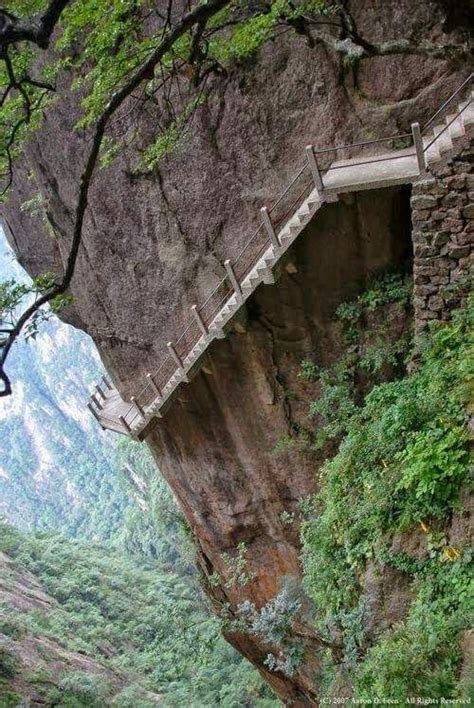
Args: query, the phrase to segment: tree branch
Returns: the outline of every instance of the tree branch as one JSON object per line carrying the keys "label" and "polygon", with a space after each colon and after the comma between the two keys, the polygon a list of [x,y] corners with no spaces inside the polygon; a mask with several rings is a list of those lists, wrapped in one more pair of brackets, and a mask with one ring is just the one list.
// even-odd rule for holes
{"label": "tree branch", "polygon": [[0,9],[0,48],[4,49],[12,44],[23,41],[27,41],[37,45],[40,49],[46,49],[49,45],[50,39],[53,32],[65,7],[72,1],[70,0],[52,0],[43,14],[25,21],[20,19],[3,9]]}

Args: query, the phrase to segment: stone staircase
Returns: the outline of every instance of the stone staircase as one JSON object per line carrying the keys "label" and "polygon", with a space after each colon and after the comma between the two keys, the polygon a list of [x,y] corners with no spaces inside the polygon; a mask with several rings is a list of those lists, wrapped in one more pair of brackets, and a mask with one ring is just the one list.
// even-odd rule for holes
{"label": "stone staircase", "polygon": [[[102,386],[98,386],[87,405],[102,427],[143,439],[157,419],[162,416],[171,402],[178,387],[189,380],[199,369],[201,360],[213,340],[224,337],[226,327],[261,283],[275,283],[273,269],[324,204],[338,199],[338,193],[357,191],[415,182],[434,164],[455,148],[456,141],[464,136],[468,127],[474,123],[474,91],[453,109],[453,100],[460,92],[459,88],[432,118],[421,134],[418,124],[412,125],[413,147],[379,154],[332,162],[324,175],[319,171],[317,158],[328,150],[315,151],[309,146],[308,165],[314,180],[314,187],[278,232],[274,231],[267,213],[262,216],[268,232],[268,246],[247,274],[239,283],[230,261],[225,262],[233,292],[207,326],[194,307],[194,313],[201,331],[201,336],[184,357],[178,355],[171,342],[167,344],[176,365],[174,372],[164,386],[157,386],[154,375],[148,374],[147,385],[152,387],[155,395],[151,403],[141,404],[139,395],[128,403],[122,400],[118,392],[106,378]],[[460,88],[469,88],[473,77],[472,73]]]}

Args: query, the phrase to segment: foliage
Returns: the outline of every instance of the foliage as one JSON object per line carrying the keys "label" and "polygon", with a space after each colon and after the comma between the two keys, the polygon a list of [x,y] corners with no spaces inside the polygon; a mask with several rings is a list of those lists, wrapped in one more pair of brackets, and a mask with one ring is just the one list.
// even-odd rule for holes
{"label": "foliage", "polygon": [[[62,676],[55,687],[49,689],[48,699],[52,705],[71,706],[119,705],[126,705],[127,696],[137,697],[136,705],[147,705],[146,690],[163,695],[163,705],[175,706],[183,704],[237,706],[248,702],[255,706],[267,706],[270,695],[253,669],[220,636],[220,623],[211,616],[195,579],[189,576],[181,577],[162,567],[158,561],[130,557],[110,548],[94,544],[69,541],[54,534],[21,535],[9,526],[0,527],[0,539],[6,537],[13,569],[33,573],[56,602],[48,609],[25,610],[23,618],[30,633],[58,641],[66,648],[89,656],[117,673],[130,675],[132,681],[110,702],[111,687],[99,675],[73,671]],[[18,538],[15,546],[10,542],[13,534]]]}
{"label": "foliage", "polygon": [[143,151],[142,160],[148,170],[153,170],[160,162],[162,158],[177,148],[180,142],[184,139],[189,122],[191,118],[198,106],[203,104],[205,96],[201,95],[189,102],[176,119],[160,136]]}
{"label": "foliage", "polygon": [[296,517],[294,512],[289,512],[285,510],[280,513],[279,517],[282,523],[286,526],[291,526],[294,522]]}
{"label": "foliage", "polygon": [[0,649],[0,679],[11,678],[17,673],[18,663],[14,654],[8,649],[4,645]]}
{"label": "foliage", "polygon": [[[68,4],[62,13],[53,52],[48,52],[38,69],[38,54],[36,48],[26,43],[9,48],[9,64],[0,61],[0,82],[7,87],[15,76],[14,89],[7,92],[0,111],[4,128],[0,134],[0,173],[7,174],[11,169],[11,164],[20,154],[23,143],[41,124],[44,110],[58,98],[55,85],[60,77],[68,77],[73,91],[80,96],[82,114],[76,125],[77,131],[89,128],[98,121],[111,98],[150,56],[164,36],[168,21],[177,18],[178,9],[170,5],[168,18],[166,7],[156,8],[146,0],[77,0]],[[193,85],[205,80],[209,73],[251,56],[267,41],[275,38],[282,23],[289,25],[301,18],[326,12],[326,2],[322,0],[305,0],[295,3],[288,0],[274,0],[250,10],[237,1],[231,2],[211,19],[200,46],[196,44],[192,28],[177,39],[151,75],[143,82],[142,99],[151,106],[159,106],[159,135],[150,141],[144,152],[144,159],[149,168],[178,144],[183,134],[182,130],[203,98],[200,88],[193,97]],[[132,115],[130,135],[107,136],[108,147],[103,147],[102,164],[107,166],[124,147],[136,141],[139,133],[137,119],[141,114],[139,107]],[[34,13],[46,9],[46,0],[26,5],[20,0],[9,0],[7,9],[17,16],[29,18]],[[190,66],[193,79],[185,88],[191,95],[190,100],[183,100],[183,69]],[[37,197],[32,205],[36,209]]]}
{"label": "foliage", "polygon": [[[210,42],[209,49],[210,55],[220,62],[226,64],[233,60],[241,61],[250,57],[267,41],[276,36],[278,26],[283,19],[293,21],[305,15],[314,15],[324,13],[328,8],[326,0],[305,0],[301,2],[295,3],[290,0],[273,0],[266,6],[262,6],[261,9],[239,23],[226,36],[213,38]],[[219,17],[219,22],[225,17],[230,19],[231,15],[229,10],[224,10]]]}
{"label": "foliage", "polygon": [[355,684],[360,698],[382,698],[389,697],[403,701],[410,696],[434,698],[460,697],[464,687],[458,685],[458,669],[461,657],[459,638],[473,612],[474,583],[469,574],[470,555],[466,555],[454,563],[436,562],[428,565],[424,571],[418,574],[415,581],[417,593],[406,621],[401,623],[390,633],[386,633],[376,645],[368,651],[367,655],[355,674]]}
{"label": "foliage", "polygon": [[[410,341],[410,331],[394,340],[387,325],[390,308],[396,312],[406,313],[410,307],[411,280],[400,274],[390,273],[374,278],[369,288],[353,301],[341,304],[336,311],[336,319],[342,324],[342,335],[346,342],[347,349],[334,365],[327,368],[320,367],[309,359],[303,360],[298,376],[304,380],[319,384],[319,397],[310,404],[309,414],[320,423],[311,445],[317,449],[323,447],[328,440],[339,439],[341,435],[346,433],[348,424],[357,411],[360,400],[361,380],[370,374],[370,385],[383,380],[389,375],[393,378],[404,371],[404,360],[408,352]],[[378,317],[377,311],[384,312],[384,317]],[[368,330],[371,337],[365,337]]]}
{"label": "foliage", "polygon": [[292,580],[288,579],[279,593],[259,610],[248,600],[239,605],[238,613],[244,628],[250,633],[259,637],[266,643],[278,647],[280,651],[279,656],[269,653],[264,663],[273,671],[279,670],[290,677],[304,659],[304,647],[300,642],[292,640],[291,636],[294,622],[297,618],[302,608],[302,602],[301,591]]}
{"label": "foliage", "polygon": [[[0,336],[0,347],[7,331],[15,326],[19,309],[27,302],[37,298],[54,286],[54,274],[48,273],[35,278],[29,285],[18,282],[14,279],[0,282],[0,327],[6,331]],[[38,333],[39,324],[48,320],[53,314],[57,314],[63,309],[72,303],[73,299],[71,295],[58,295],[51,300],[50,308],[37,311],[26,327],[25,334],[25,339],[35,339]]]}
{"label": "foliage", "polygon": [[21,703],[21,696],[16,692],[4,687],[0,683],[0,696],[2,708],[17,708]]}
{"label": "foliage", "polygon": [[252,602],[246,601],[239,606],[239,614],[245,619],[251,632],[259,636],[267,643],[280,645],[290,633],[294,619],[301,609],[301,598],[292,583],[286,583],[281,591],[258,611]]}
{"label": "foliage", "polygon": [[[332,435],[342,436],[337,454],[325,462],[321,472],[321,491],[312,499],[313,511],[302,526],[305,586],[315,605],[318,630],[330,638],[343,637],[345,667],[352,671],[357,698],[406,698],[412,696],[457,697],[456,683],[460,657],[458,636],[468,624],[469,553],[463,548],[449,546],[443,533],[430,532],[431,519],[442,525],[458,507],[461,487],[468,482],[467,409],[472,381],[474,301],[471,295],[464,307],[455,312],[450,323],[433,325],[429,334],[418,345],[421,349],[419,366],[397,380],[375,385],[360,402],[329,407],[328,385],[322,387],[327,413],[319,406]],[[363,632],[366,616],[362,579],[369,563],[380,569],[389,564],[411,577],[414,599],[406,620],[384,635],[367,653],[367,638]],[[420,524],[427,536],[428,555],[421,561],[390,552],[392,535]],[[377,293],[373,290],[338,311],[347,322],[357,323],[363,315],[362,303],[374,310],[381,304]],[[406,292],[394,283],[390,293],[403,301]]]}
{"label": "foliage", "polygon": [[83,706],[89,708],[101,708],[104,704],[110,692],[110,687],[104,679],[100,675],[81,671],[67,673],[60,681],[59,684],[48,692],[47,696],[47,700],[51,706],[61,706],[65,708],[80,708]]}
{"label": "foliage", "polygon": [[[253,580],[256,574],[248,569],[248,562],[246,558],[246,552],[247,548],[245,542],[241,541],[237,547],[237,554],[223,553],[222,557],[225,567],[225,586],[229,588],[236,586],[243,587]],[[219,585],[221,580],[218,574],[214,573],[209,578],[211,585]]]}

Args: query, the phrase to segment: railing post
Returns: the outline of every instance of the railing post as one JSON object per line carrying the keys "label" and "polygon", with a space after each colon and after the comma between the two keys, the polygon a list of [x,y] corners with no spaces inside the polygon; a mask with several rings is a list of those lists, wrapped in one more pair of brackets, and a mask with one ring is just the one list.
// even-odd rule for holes
{"label": "railing post", "polygon": [[104,401],[106,398],[106,396],[103,390],[99,384],[96,384],[96,389]]}
{"label": "railing post", "polygon": [[235,292],[238,301],[243,301],[243,296],[241,287],[236,276],[232,265],[230,259],[226,259],[224,263],[225,268],[229,279]]}
{"label": "railing post", "polygon": [[182,375],[184,381],[189,381],[181,359],[173,345],[172,342],[168,342],[167,345],[169,351],[172,357],[176,363]]}
{"label": "railing post", "polygon": [[208,334],[208,330],[199,312],[196,304],[195,304],[191,306],[191,310],[194,317],[202,333],[205,338]]}
{"label": "railing post", "polygon": [[130,435],[132,432],[131,428],[130,426],[126,420],[124,416],[120,415],[119,418],[120,421]]}
{"label": "railing post", "polygon": [[160,389],[156,383],[155,382],[151,373],[146,373],[146,377],[149,383],[158,397],[161,397],[161,393]]}
{"label": "railing post", "polygon": [[145,418],[146,416],[145,412],[142,406],[139,404],[134,396],[133,395],[130,399],[130,401],[135,408],[137,409],[141,416]]}
{"label": "railing post", "polygon": [[147,374],[146,376],[148,380],[148,382],[156,394],[156,395],[161,397],[161,394],[160,387],[156,385],[155,381],[152,375],[151,374]]}
{"label": "railing post", "polygon": [[95,394],[94,392],[90,397],[93,402],[94,402],[96,407],[98,410],[102,410],[103,406],[102,402],[100,401],[99,400]]}
{"label": "railing post", "polygon": [[425,172],[426,170],[426,162],[425,155],[423,147],[423,142],[419,123],[415,121],[411,126],[414,145],[415,147],[417,160],[420,173]]}
{"label": "railing post", "polygon": [[263,223],[272,244],[276,249],[280,249],[280,243],[277,235],[276,234],[272,223],[266,205],[260,209]]}
{"label": "railing post", "polygon": [[97,411],[94,407],[90,402],[87,402],[87,406],[90,411],[98,422],[100,423],[100,417]]}
{"label": "railing post", "polygon": [[113,388],[110,380],[105,374],[104,376],[103,374],[102,379],[106,387],[111,390]]}
{"label": "railing post", "polygon": [[324,187],[322,179],[315,155],[313,146],[309,144],[306,148],[306,153],[308,164],[310,168],[315,186],[315,187],[321,197],[324,191]]}

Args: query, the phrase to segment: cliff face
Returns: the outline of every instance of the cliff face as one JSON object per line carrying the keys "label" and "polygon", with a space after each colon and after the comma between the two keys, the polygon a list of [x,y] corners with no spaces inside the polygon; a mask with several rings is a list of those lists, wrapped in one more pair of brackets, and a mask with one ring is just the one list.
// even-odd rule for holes
{"label": "cliff face", "polygon": [[[234,608],[247,599],[262,607],[279,592],[285,579],[299,577],[299,502],[315,489],[315,473],[322,459],[317,453],[295,447],[280,453],[281,441],[314,424],[308,420],[306,400],[317,392],[297,377],[301,362],[308,358],[323,366],[329,366],[342,351],[341,331],[332,321],[336,306],[356,292],[370,274],[386,267],[403,267],[410,258],[408,195],[404,190],[381,190],[328,205],[315,226],[309,227],[296,244],[276,286],[261,287],[230,335],[214,343],[203,367],[147,439],[161,470],[177,494],[199,544],[202,568],[218,610],[228,603]],[[297,699],[303,685],[306,698],[310,698],[313,681],[309,668],[307,677],[282,680],[268,671],[265,676],[286,698]],[[232,634],[231,641],[261,666],[269,649],[253,637]],[[236,557],[238,544],[244,542],[247,580],[242,586],[230,580],[232,569],[224,554]],[[395,339],[403,333],[407,320],[394,321],[392,335]],[[217,588],[211,583],[215,573],[221,579]]]}
{"label": "cliff face", "polygon": [[[215,79],[210,100],[200,108],[182,145],[153,175],[136,175],[128,154],[97,175],[87,213],[83,244],[71,290],[76,299],[66,319],[89,332],[124,398],[142,385],[146,372],[155,369],[166,347],[194,302],[202,301],[223,274],[222,261],[236,255],[257,222],[259,207],[276,195],[302,161],[304,144],[328,145],[405,131],[412,121],[426,119],[463,75],[447,62],[414,56],[377,57],[345,70],[341,59],[321,48],[310,48],[296,34],[264,47],[256,58],[232,69],[226,78]],[[298,400],[309,393],[296,373],[305,357],[327,366],[341,350],[340,333],[332,318],[336,305],[356,293],[372,271],[406,264],[410,256],[409,193],[393,188],[346,198],[325,207],[316,227],[309,227],[292,251],[276,287],[261,287],[228,338],[213,344],[205,366],[146,440],[158,464],[176,493],[196,538],[203,572],[216,607],[235,606],[247,598],[260,607],[277,593],[285,576],[299,576],[298,524],[283,521],[298,511],[298,501],[316,489],[315,473],[321,460],[316,453],[292,448],[291,454],[274,454],[276,443],[306,426],[306,407]],[[73,95],[68,103],[51,110],[37,138],[29,146],[5,215],[10,227],[10,240],[31,273],[59,270],[67,250],[73,206],[87,138],[71,132],[77,113]],[[361,34],[370,41],[409,38],[448,41],[442,31],[458,32],[456,21],[438,2],[365,2],[348,2]],[[315,663],[311,661],[292,677],[268,671],[262,663],[269,649],[252,636],[229,632],[229,639],[255,663],[285,700],[313,701]],[[58,238],[48,236],[41,220],[18,208],[38,190],[43,195],[47,217]],[[238,543],[245,542],[246,581],[234,583],[225,554],[236,557]],[[398,587],[385,582],[386,608]],[[315,640],[310,627],[301,628],[309,647]],[[393,322],[394,338],[404,330],[405,321]],[[153,116],[142,132],[152,132]]]}

